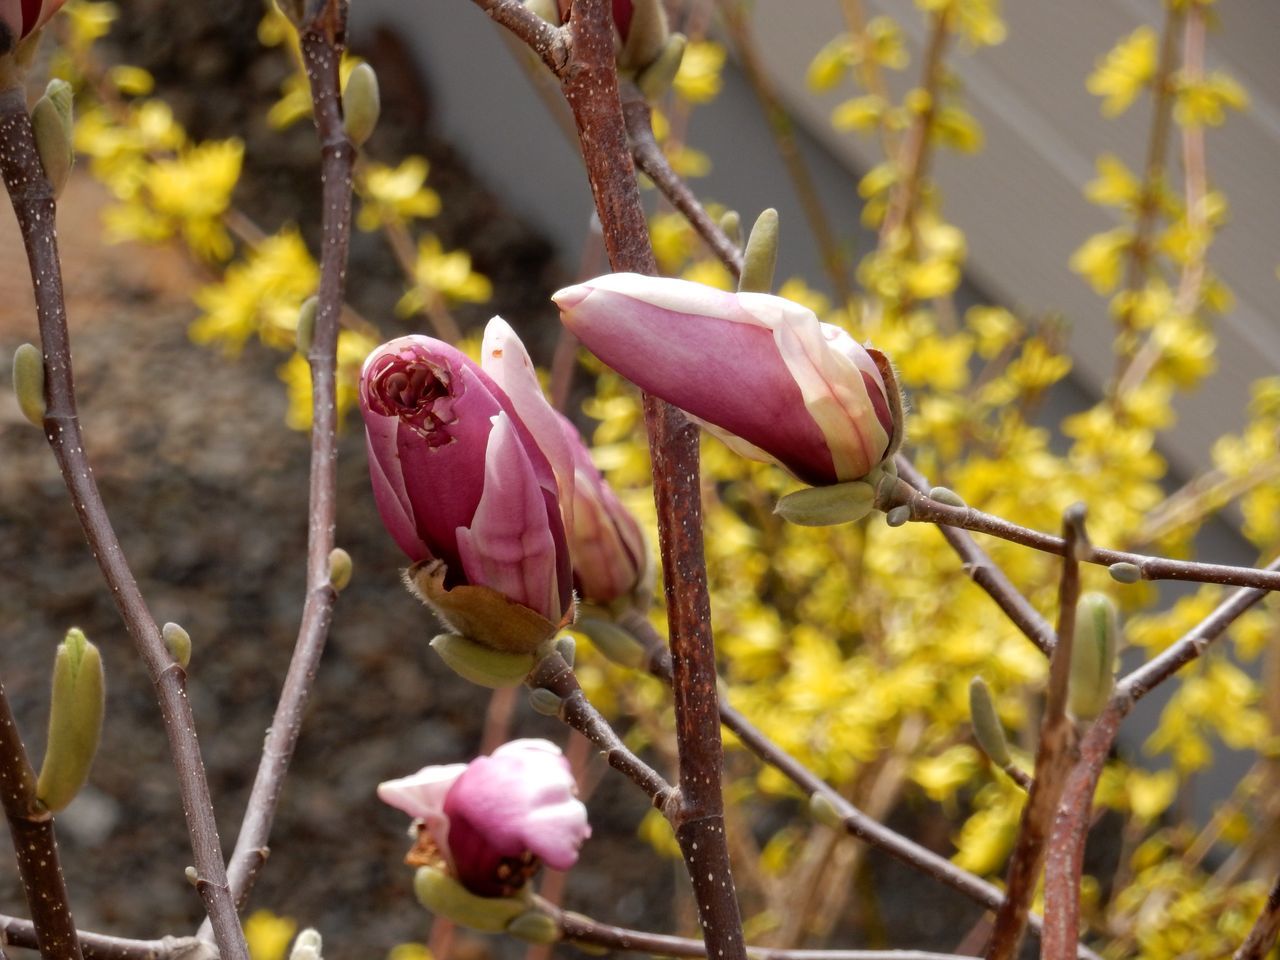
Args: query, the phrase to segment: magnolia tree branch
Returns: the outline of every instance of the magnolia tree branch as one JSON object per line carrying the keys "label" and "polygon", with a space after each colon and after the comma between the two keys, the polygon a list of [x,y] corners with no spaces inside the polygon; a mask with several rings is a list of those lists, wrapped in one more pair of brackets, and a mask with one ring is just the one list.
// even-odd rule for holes
{"label": "magnolia tree branch", "polygon": [[1280,931],[1280,877],[1277,878],[1270,890],[1262,911],[1246,939],[1233,956],[1233,960],[1262,960],[1275,944],[1277,936]]}
{"label": "magnolia tree branch", "polygon": [[335,544],[336,492],[336,433],[335,360],[338,329],[343,306],[351,217],[352,168],[357,154],[343,127],[339,69],[345,38],[345,3],[330,0],[301,34],[303,59],[310,85],[321,148],[322,228],[319,286],[313,340],[308,352],[312,389],[312,413],[309,518],[305,601],[294,651],[273,717],[229,868],[230,888],[238,904],[245,901],[267,853],[270,830],[330,628],[336,592],[330,581],[330,556]]}
{"label": "magnolia tree branch", "polygon": [[[84,931],[76,931],[83,953],[84,960],[216,960],[216,954],[210,944],[197,938],[166,937],[156,940],[140,940],[117,937]],[[0,942],[27,949],[37,949],[39,940],[38,925],[29,920],[0,915]]]}
{"label": "magnolia tree branch", "polygon": [[[877,496],[877,507],[887,510],[895,506],[909,507],[909,520],[954,527],[989,535],[1054,555],[1063,556],[1066,548],[1063,538],[1025,527],[968,506],[960,507],[936,501],[901,479],[897,484],[886,484]],[[1280,589],[1280,571],[1275,570],[1176,560],[1123,551],[1091,547],[1078,558],[1082,562],[1108,566],[1120,563],[1133,564],[1144,580],[1174,580],[1256,588],[1268,591]]]}
{"label": "magnolia tree branch", "polygon": [[[1235,621],[1268,593],[1259,589],[1241,589],[1234,592],[1205,619],[1161,654],[1121,680],[1102,714],[1094,722],[1080,743],[1080,759],[1067,778],[1050,837],[1045,876],[1045,898],[1046,922],[1042,939],[1043,960],[1065,960],[1077,938],[1079,921],[1079,891],[1082,874],[1085,844],[1091,822],[1093,799],[1100,776],[1122,721],[1141,698],[1187,663],[1197,659]],[[1280,570],[1280,559],[1272,563],[1268,570]]]}
{"label": "magnolia tree branch", "polygon": [[[721,785],[722,754],[710,612],[702,538],[698,429],[674,407],[647,395],[643,404],[651,454],[674,672],[675,705],[680,774],[679,795],[666,806],[687,865],[707,948],[723,960],[745,960],[744,943],[725,834]],[[519,4],[474,0],[496,18],[511,16],[509,26],[538,52],[557,75],[574,120],[610,263],[615,271],[655,275],[657,271],[630,153],[618,90],[610,6],[602,0],[574,0],[568,18],[569,56],[562,64],[546,52],[552,35],[531,21],[532,13],[505,9]]]}
{"label": "magnolia tree branch", "polygon": [[[809,798],[819,796],[829,803],[841,827],[852,836],[882,850],[909,867],[929,876],[992,911],[1000,910],[1005,898],[998,888],[880,823],[855,806],[834,788],[769,738],[736,709],[722,700],[719,709],[721,721],[752,753],[787,777]],[[671,684],[671,664],[664,640],[640,612],[634,610],[623,613],[617,622],[648,651],[644,666],[649,673],[667,684]],[[1033,913],[1028,919],[1033,931],[1041,930],[1042,919]],[[1079,957],[1097,960],[1096,954],[1081,945],[1078,950]]]}
{"label": "magnolia tree branch", "polygon": [[46,406],[44,428],[87,541],[155,688],[173,757],[198,880],[197,887],[209,914],[223,960],[248,960],[247,948],[227,881],[210,792],[185,686],[186,673],[167,650],[158,627],[136,583],[111,524],[89,463],[77,411],[64,295],[56,236],[56,205],[40,162],[22,89],[12,88],[0,91],[0,171],[14,207],[30,266],[44,358]]}
{"label": "magnolia tree branch", "polygon": [[[1034,775],[1023,810],[1014,852],[1008,870],[1005,901],[997,914],[992,934],[985,954],[989,960],[1008,960],[1016,955],[1024,933],[1031,901],[1039,879],[1052,818],[1068,771],[1074,763],[1071,754],[1072,727],[1066,713],[1076,610],[1080,587],[1077,555],[1088,547],[1084,529],[1084,508],[1078,505],[1068,510],[1063,522],[1063,538],[1067,546],[1060,579],[1057,639],[1050,662],[1050,673],[1043,717],[1041,723]],[[1074,953],[1076,940],[1073,936],[1070,949]]]}
{"label": "magnolia tree branch", "polygon": [[10,827],[20,878],[28,905],[35,922],[33,926],[35,944],[44,960],[81,960],[82,953],[71,912],[65,880],[60,863],[51,812],[43,810],[37,798],[37,778],[29,760],[3,687],[0,682],[0,800]]}

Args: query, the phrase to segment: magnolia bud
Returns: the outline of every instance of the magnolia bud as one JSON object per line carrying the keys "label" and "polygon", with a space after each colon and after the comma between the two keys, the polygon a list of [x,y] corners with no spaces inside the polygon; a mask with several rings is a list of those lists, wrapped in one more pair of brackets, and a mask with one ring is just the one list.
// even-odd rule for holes
{"label": "magnolia bud", "polygon": [[738,286],[739,291],[769,293],[772,289],[777,257],[779,237],[779,223],[777,209],[767,208],[759,215],[749,235],[743,258],[743,265]]}
{"label": "magnolia bud", "polygon": [[504,931],[510,922],[528,910],[529,905],[526,900],[514,897],[481,897],[466,890],[457,880],[436,867],[424,866],[418,869],[414,881],[414,891],[420,903],[434,914],[478,931],[495,933]]}
{"label": "magnolia bud", "polygon": [[557,942],[561,939],[561,930],[555,918],[540,910],[529,910],[513,919],[505,928],[506,933],[528,943],[541,944],[549,944]]}
{"label": "magnolia bud", "polygon": [[649,654],[645,647],[636,640],[634,636],[614,623],[601,617],[584,614],[573,628],[586,635],[597,649],[608,659],[622,666],[638,669],[645,665]]}
{"label": "magnolia bud", "polygon": [[687,39],[682,33],[673,33],[668,38],[657,58],[639,72],[636,83],[647,100],[654,101],[665,95],[670,88],[679,69],[687,44]]}
{"label": "magnolia bud", "polygon": [[349,138],[358,147],[364,144],[375,129],[380,113],[380,98],[377,78],[371,64],[361,63],[352,70],[342,94],[344,127]]}
{"label": "magnolia bud", "polygon": [[60,195],[65,185],[74,161],[74,150],[72,142],[72,89],[68,83],[59,79],[51,79],[44,94],[30,112],[38,153],[47,178],[56,197]]}
{"label": "magnolia bud", "polygon": [[520,685],[535,665],[535,658],[530,654],[523,654],[503,652],[471,640],[459,634],[446,633],[437,636],[431,641],[431,645],[449,667],[465,679],[489,688],[513,687]]}
{"label": "magnolia bud", "polygon": [[99,651],[78,628],[72,628],[58,647],[53,674],[48,743],[36,788],[37,799],[48,809],[55,812],[62,810],[72,801],[86,780],[99,742],[104,708],[104,675]]}
{"label": "magnolia bud", "polygon": [[19,407],[24,416],[35,426],[42,427],[45,414],[44,381],[44,370],[43,359],[39,348],[29,343],[23,343],[15,350],[13,361],[13,384]]}
{"label": "magnolia bud", "polygon": [[322,960],[322,940],[320,934],[313,928],[307,928],[297,935],[289,955],[289,960]]}
{"label": "magnolia bud", "polygon": [[169,622],[162,627],[162,638],[173,659],[185,670],[189,665],[192,649],[192,642],[189,634],[180,624]]}
{"label": "magnolia bud", "polygon": [[297,352],[304,355],[310,351],[314,338],[314,333],[318,307],[318,297],[312,296],[303,301],[299,309],[295,342]]}
{"label": "magnolia bud", "polygon": [[574,664],[576,656],[576,643],[573,637],[568,635],[562,635],[556,639],[554,646],[556,650],[564,660],[571,669]]}
{"label": "magnolia bud", "polygon": [[741,218],[738,212],[734,210],[727,210],[720,218],[720,228],[735,247],[741,247],[742,238],[741,233]]}
{"label": "magnolia bud", "polygon": [[965,502],[959,495],[949,488],[944,486],[933,486],[928,493],[929,498],[940,503],[959,508],[964,508],[968,506]]}
{"label": "magnolia bud", "polygon": [[1142,579],[1142,570],[1137,565],[1129,562],[1117,562],[1109,566],[1108,570],[1112,578],[1118,582],[1128,584],[1135,583]]}
{"label": "magnolia bud", "polygon": [[619,70],[635,74],[641,72],[659,58],[667,44],[669,30],[663,0],[624,0],[623,4],[614,6],[629,7],[630,11],[621,18],[617,15],[623,10],[614,9],[614,19],[623,43],[617,58]]}
{"label": "magnolia bud", "polygon": [[910,506],[904,504],[891,508],[886,514],[886,522],[889,527],[899,527],[907,523],[911,517],[911,510]]}
{"label": "magnolia bud", "polygon": [[340,592],[350,584],[353,568],[353,562],[348,552],[341,548],[334,548],[331,552],[329,558],[329,582],[335,591]]}
{"label": "magnolia bud", "polygon": [[1105,706],[1114,688],[1119,627],[1117,610],[1112,600],[1103,593],[1090,592],[1082,595],[1077,605],[1071,660],[1069,688],[1069,710],[1079,719],[1089,720],[1097,716]]}
{"label": "magnolia bud", "polygon": [[836,830],[843,829],[845,818],[827,796],[820,792],[816,792],[809,798],[809,807],[811,816],[819,823]]}
{"label": "magnolia bud", "polygon": [[563,703],[562,699],[552,691],[544,688],[536,688],[530,691],[529,698],[530,706],[538,713],[545,716],[558,716]]}
{"label": "magnolia bud", "polygon": [[1012,765],[1012,760],[1004,730],[998,718],[989,688],[981,677],[976,676],[969,682],[971,723],[975,738],[983,751],[996,765],[1003,768]]}
{"label": "magnolia bud", "polygon": [[875,496],[874,486],[857,480],[828,486],[804,488],[780,498],[774,512],[793,524],[804,526],[825,526],[841,524],[859,520],[869,514],[873,508]]}

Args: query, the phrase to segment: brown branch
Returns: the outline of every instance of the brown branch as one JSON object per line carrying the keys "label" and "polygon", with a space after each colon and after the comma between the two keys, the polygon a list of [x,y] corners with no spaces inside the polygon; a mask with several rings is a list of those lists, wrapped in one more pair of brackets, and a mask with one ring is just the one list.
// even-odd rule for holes
{"label": "brown branch", "polygon": [[558,652],[542,659],[529,676],[528,683],[532,688],[549,690],[561,699],[559,715],[563,722],[583,735],[600,749],[609,765],[625,775],[648,795],[655,807],[668,814],[675,791],[667,781],[627,747],[610,725],[587,700],[570,666]]}
{"label": "brown branch", "polygon": [[797,144],[792,120],[789,113],[782,104],[763,65],[741,0],[720,0],[719,7],[742,68],[763,112],[777,149],[795,189],[811,231],[818,246],[823,263],[837,301],[842,307],[849,304],[852,294],[847,274],[847,263],[826,214],[824,204]]}
{"label": "brown branch", "polygon": [[1280,931],[1280,877],[1277,877],[1271,888],[1266,901],[1255,923],[1247,937],[1233,956],[1233,960],[1262,960],[1275,944],[1277,936]]}
{"label": "brown branch", "polygon": [[[886,510],[899,505],[907,506],[910,511],[908,519],[915,522],[928,522],[986,534],[1057,556],[1064,555],[1065,547],[1063,538],[1027,528],[971,507],[959,507],[933,500],[904,481],[886,484],[879,493],[876,507]],[[1266,591],[1280,590],[1280,571],[1237,566],[1175,560],[1124,551],[1090,547],[1078,560],[1108,566],[1118,563],[1130,563],[1137,567],[1142,579],[1187,581],[1256,588]]]}
{"label": "brown branch", "polygon": [[650,106],[636,86],[629,82],[623,82],[621,88],[623,111],[633,159],[637,168],[644,172],[673,207],[682,214],[711,250],[736,278],[740,273],[742,266],[742,253],[710,216],[683,179],[673,170],[667,157],[657,142],[652,130]]}
{"label": "brown branch", "polygon": [[566,67],[570,56],[567,32],[548,23],[518,0],[473,0],[490,18],[506,27],[540,57],[548,68],[559,78]]}
{"label": "brown branch", "polygon": [[155,687],[173,758],[198,879],[197,888],[211,917],[223,960],[248,960],[247,949],[227,882],[210,792],[185,686],[186,672],[173,661],[133,576],[111,524],[87,458],[76,405],[65,304],[56,236],[56,205],[36,151],[33,132],[21,89],[0,90],[0,167],[23,237],[33,281],[45,366],[45,430],[84,533],[123,620]]}
{"label": "brown branch", "polygon": [[229,868],[230,887],[238,904],[244,902],[267,855],[269,835],[285,777],[300,731],[303,717],[329,631],[336,594],[329,577],[330,555],[334,547],[336,507],[336,431],[335,364],[337,334],[343,303],[350,231],[352,178],[355,150],[343,128],[338,71],[345,40],[346,4],[330,0],[301,34],[302,51],[310,86],[321,147],[322,231],[318,300],[314,336],[308,355],[312,385],[312,425],[306,596],[293,655],[267,737]]}
{"label": "brown branch", "polygon": [[[1072,766],[1072,727],[1066,713],[1076,610],[1080,587],[1077,554],[1088,546],[1083,527],[1084,509],[1078,505],[1069,509],[1064,517],[1063,538],[1067,546],[1060,578],[1057,640],[1050,662],[1050,674],[1036,757],[1035,774],[1023,809],[1015,847],[1007,875],[1005,902],[998,912],[985,954],[989,960],[1006,960],[1017,955],[1044,859],[1046,843],[1065,779]],[[1069,949],[1075,951],[1074,937]]]}
{"label": "brown branch", "polygon": [[52,816],[37,800],[37,781],[3,687],[0,681],[0,800],[10,827],[22,887],[34,921],[33,930],[35,944],[44,960],[81,960],[82,954],[70,908],[69,898],[60,862]]}
{"label": "brown branch", "polygon": [[[861,810],[766,735],[740,712],[722,700],[719,709],[721,722],[734,733],[747,749],[788,778],[808,797],[819,795],[829,801],[849,834],[884,851],[907,866],[929,876],[990,910],[998,910],[1005,899],[999,889],[941,856],[888,828]],[[618,622],[650,653],[643,668],[670,686],[671,680],[671,662],[664,640],[640,612],[632,610],[619,615]],[[1097,960],[1096,955],[1081,945],[1078,956]],[[1043,921],[1032,914],[1029,925],[1038,932]]]}
{"label": "brown branch", "polygon": [[[215,960],[216,956],[211,945],[197,938],[168,936],[157,940],[137,940],[83,931],[76,931],[85,960]],[[38,938],[36,924],[29,920],[0,915],[0,943],[27,949],[38,949]]]}

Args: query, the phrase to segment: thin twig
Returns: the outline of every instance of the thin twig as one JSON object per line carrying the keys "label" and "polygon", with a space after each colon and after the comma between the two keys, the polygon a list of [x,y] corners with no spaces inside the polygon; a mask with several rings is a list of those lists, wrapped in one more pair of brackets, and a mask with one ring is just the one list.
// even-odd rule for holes
{"label": "thin twig", "polygon": [[[934,500],[905,482],[885,484],[877,500],[877,507],[887,510],[900,504],[910,508],[909,520],[956,527],[993,536],[1053,555],[1063,556],[1065,548],[1063,538],[1025,527],[971,507],[957,507]],[[1137,567],[1141,578],[1147,580],[1173,580],[1248,587],[1269,591],[1280,590],[1280,573],[1270,568],[1263,569],[1168,559],[1124,551],[1091,547],[1079,559],[1084,562],[1108,566],[1118,563],[1130,563]]]}
{"label": "thin twig", "polygon": [[45,431],[87,540],[127,628],[155,686],[175,767],[198,880],[196,886],[211,917],[223,960],[248,960],[247,948],[227,882],[210,792],[185,686],[186,674],[170,655],[127,562],[111,524],[87,458],[76,405],[64,295],[56,236],[56,206],[37,153],[32,128],[21,89],[0,90],[0,168],[22,233],[31,271],[45,364]]}
{"label": "thin twig", "polygon": [[[707,949],[702,941],[686,938],[645,932],[602,923],[580,914],[561,910],[537,898],[538,907],[555,917],[565,940],[574,943],[623,951],[645,952],[656,955],[689,958],[707,957]],[[752,960],[969,960],[960,955],[904,950],[777,949],[773,948],[746,947],[746,955]]]}
{"label": "thin twig", "polygon": [[[118,937],[86,931],[76,931],[83,951],[84,960],[216,960],[216,954],[211,944],[197,938],[168,936],[157,940],[141,940]],[[38,937],[36,925],[30,920],[0,915],[0,943],[27,949],[37,949]]]}
{"label": "thin twig", "polygon": [[[722,723],[736,735],[742,744],[764,762],[772,766],[789,779],[808,797],[819,795],[829,801],[849,834],[884,851],[907,866],[938,881],[992,911],[998,910],[1005,899],[999,889],[941,856],[890,829],[868,815],[772,740],[734,707],[721,700],[719,711]],[[643,669],[667,684],[671,684],[671,662],[664,640],[640,612],[632,610],[619,615],[618,621],[649,653]],[[1097,955],[1080,945],[1079,957],[1097,960]],[[1032,914],[1029,925],[1038,932],[1043,921]]]}
{"label": "thin twig", "polygon": [[1064,517],[1063,536],[1067,549],[1063,560],[1059,590],[1057,641],[1050,662],[1050,672],[1037,752],[1034,778],[1023,809],[1018,833],[1007,876],[1005,902],[998,912],[985,955],[991,960],[1007,960],[1016,955],[1023,936],[1031,901],[1039,879],[1052,819],[1067,775],[1074,762],[1071,752],[1072,727],[1066,713],[1076,610],[1080,589],[1078,554],[1088,545],[1084,530],[1084,508],[1078,505],[1069,509]]}
{"label": "thin twig", "polygon": [[558,77],[564,72],[569,60],[569,46],[567,32],[544,21],[532,10],[519,0],[473,0],[488,16],[505,27],[518,37],[541,58],[548,68]]}
{"label": "thin twig", "polygon": [[1262,960],[1275,944],[1280,928],[1280,877],[1277,877],[1271,888],[1266,901],[1255,923],[1247,937],[1233,956],[1233,960]]}
{"label": "thin twig", "polygon": [[3,687],[0,682],[0,800],[10,827],[21,883],[33,918],[36,943],[43,960],[81,960],[82,954],[70,908],[69,898],[60,862],[52,816],[37,800],[36,778]]}
{"label": "thin twig", "polygon": [[528,683],[533,688],[549,690],[561,699],[560,716],[565,723],[582,734],[600,749],[609,765],[621,772],[649,796],[654,806],[666,813],[674,792],[669,783],[628,748],[611,726],[587,700],[570,666],[558,652],[542,659],[529,676]]}
{"label": "thin twig", "polygon": [[845,258],[826,214],[823,201],[816,188],[805,160],[798,147],[790,114],[782,104],[763,65],[741,0],[720,0],[719,8],[743,70],[763,112],[771,134],[798,197],[816,243],[837,302],[842,306],[848,305],[852,295]]}
{"label": "thin twig", "polygon": [[322,212],[322,243],[317,312],[313,341],[308,354],[312,385],[312,424],[306,595],[294,652],[273,717],[229,868],[230,886],[238,904],[244,902],[267,855],[269,835],[285,777],[300,732],[302,719],[330,628],[336,592],[330,582],[330,555],[334,547],[336,507],[336,435],[335,358],[338,326],[342,309],[350,232],[352,171],[356,151],[343,129],[338,70],[345,39],[345,3],[330,0],[302,32],[301,45],[311,89],[321,148]]}

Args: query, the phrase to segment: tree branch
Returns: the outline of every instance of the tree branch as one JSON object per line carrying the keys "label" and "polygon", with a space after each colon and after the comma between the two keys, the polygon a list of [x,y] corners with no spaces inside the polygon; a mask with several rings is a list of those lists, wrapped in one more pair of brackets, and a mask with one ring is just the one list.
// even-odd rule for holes
{"label": "tree branch", "polygon": [[[197,938],[166,937],[156,940],[136,940],[83,931],[76,931],[85,960],[216,960],[216,953],[211,944]],[[27,949],[36,949],[38,944],[36,925],[29,920],[0,915],[0,944],[8,944]]]}
{"label": "tree branch", "polygon": [[197,888],[211,917],[223,960],[248,960],[247,948],[227,882],[208,783],[185,687],[185,670],[172,659],[129,567],[109,519],[87,457],[77,410],[61,273],[56,236],[56,206],[38,156],[22,89],[0,90],[0,168],[22,232],[33,281],[45,366],[45,435],[53,451],[87,541],[156,690],[174,762],[198,879]]}

